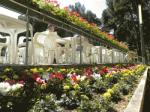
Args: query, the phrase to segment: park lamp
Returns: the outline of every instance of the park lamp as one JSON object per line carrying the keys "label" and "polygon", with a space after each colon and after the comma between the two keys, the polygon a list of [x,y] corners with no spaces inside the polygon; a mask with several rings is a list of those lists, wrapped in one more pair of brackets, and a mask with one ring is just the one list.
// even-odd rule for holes
{"label": "park lamp", "polygon": [[139,16],[139,23],[140,25],[143,24],[142,17],[142,11],[141,4],[138,4],[138,8]]}
{"label": "park lamp", "polygon": [[138,5],[139,21],[140,32],[140,36],[141,48],[141,49],[142,63],[145,64],[145,48],[144,44],[143,31],[143,26],[142,13],[142,7],[140,2]]}

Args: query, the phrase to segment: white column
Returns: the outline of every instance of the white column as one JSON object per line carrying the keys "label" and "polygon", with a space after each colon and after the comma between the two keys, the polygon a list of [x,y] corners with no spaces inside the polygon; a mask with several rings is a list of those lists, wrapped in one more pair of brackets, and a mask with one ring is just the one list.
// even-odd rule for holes
{"label": "white column", "polygon": [[100,61],[98,62],[102,63],[102,46],[100,46],[99,53],[100,51],[100,56],[99,54]]}

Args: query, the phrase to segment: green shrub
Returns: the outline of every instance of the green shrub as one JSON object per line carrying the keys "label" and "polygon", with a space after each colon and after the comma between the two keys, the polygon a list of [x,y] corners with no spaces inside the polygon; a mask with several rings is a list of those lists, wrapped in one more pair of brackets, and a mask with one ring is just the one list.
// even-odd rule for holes
{"label": "green shrub", "polygon": [[117,73],[118,74],[107,74],[104,80],[105,80],[108,86],[108,88],[112,88],[114,84],[118,83],[119,79],[120,81],[121,75]]}
{"label": "green shrub", "polygon": [[44,94],[41,98],[37,99],[37,100],[35,104],[28,112],[58,112],[59,108],[59,107],[56,102],[56,98],[57,99],[55,95],[53,94]]}
{"label": "green shrub", "polygon": [[111,95],[111,100],[114,102],[119,102],[117,101],[121,100],[121,90],[120,92],[121,88],[119,84],[115,84],[112,89],[113,91],[113,93]]}
{"label": "green shrub", "polygon": [[106,82],[101,80],[96,80],[96,81],[92,86],[92,88],[94,92],[102,94],[102,93],[106,92],[107,86]]}
{"label": "green shrub", "polygon": [[71,109],[76,109],[80,104],[80,98],[77,91],[71,90],[73,91],[69,91],[68,93],[62,95],[60,101],[61,99],[60,105],[62,106],[66,109],[73,110]]}
{"label": "green shrub", "polygon": [[113,106],[111,102],[109,102],[106,100],[101,96],[94,96],[96,97],[92,100],[90,100],[86,101],[88,100],[82,100],[80,106],[79,108],[78,106],[77,112],[114,112],[116,111],[112,108]]}
{"label": "green shrub", "polygon": [[120,90],[123,95],[127,95],[130,91],[131,86],[123,81],[119,83],[120,86]]}

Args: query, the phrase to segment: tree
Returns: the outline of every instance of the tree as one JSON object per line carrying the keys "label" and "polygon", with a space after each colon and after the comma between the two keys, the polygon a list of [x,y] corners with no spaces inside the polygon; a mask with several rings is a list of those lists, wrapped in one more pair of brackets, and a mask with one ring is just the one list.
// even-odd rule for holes
{"label": "tree", "polygon": [[[136,10],[134,10],[131,0],[106,0],[106,1],[108,8],[104,10],[102,15],[102,19],[104,26],[104,28],[103,29],[108,32],[110,31],[108,30],[114,29],[114,35],[117,39],[121,41],[128,42],[129,44],[130,49],[134,50],[135,48],[139,50],[139,41],[138,43],[139,36],[138,21],[137,14]],[[136,40],[136,44],[135,42]]]}
{"label": "tree", "polygon": [[[102,18],[103,30],[107,32],[108,32],[112,29],[114,29],[114,34],[115,36],[118,40],[127,42],[129,44],[129,48],[132,50],[137,50],[139,55],[141,54],[140,45],[141,45],[140,40],[139,24],[138,13],[138,2],[141,0],[106,0],[106,1],[108,8],[103,11]],[[150,33],[149,29],[150,25],[149,21],[150,19],[150,1],[148,0],[144,0],[142,1],[143,11],[143,19],[144,17],[143,31],[144,35],[143,36],[145,41],[145,45],[149,52],[150,52],[149,48],[150,44],[150,38],[149,40]]]}
{"label": "tree", "polygon": [[78,3],[75,3],[75,5],[69,5],[69,9],[70,7],[71,11],[74,11],[78,13],[84,18],[88,21],[88,22],[97,24],[99,27],[101,24],[101,20],[95,16],[97,15],[92,12],[93,11],[87,10],[86,12],[86,9],[84,5],[83,6],[80,2],[76,2]]}

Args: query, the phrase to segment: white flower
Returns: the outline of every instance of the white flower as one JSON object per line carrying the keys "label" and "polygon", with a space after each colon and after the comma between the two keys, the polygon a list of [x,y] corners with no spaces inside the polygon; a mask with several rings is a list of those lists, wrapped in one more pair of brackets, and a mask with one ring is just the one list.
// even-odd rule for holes
{"label": "white flower", "polygon": [[92,77],[95,79],[101,79],[102,78],[100,74],[93,73]]}
{"label": "white flower", "polygon": [[78,81],[79,79],[80,81],[81,76],[79,75],[76,77]]}
{"label": "white flower", "polygon": [[11,87],[9,83],[7,82],[1,82],[0,85],[0,92],[2,95],[6,95],[11,89]]}
{"label": "white flower", "polygon": [[67,77],[71,77],[72,74],[68,73],[70,74],[67,74]]}
{"label": "white flower", "polygon": [[9,92],[11,91],[15,91],[23,87],[23,84],[19,84],[19,83],[12,85],[11,85],[7,82],[1,82],[0,85],[0,94],[5,95]]}
{"label": "white flower", "polygon": [[86,79],[86,76],[81,76],[81,79],[80,80],[82,81]]}
{"label": "white flower", "polygon": [[12,91],[15,91],[23,87],[23,85],[21,84],[17,84],[19,83],[12,85],[11,88]]}
{"label": "white flower", "polygon": [[86,79],[86,76],[82,76],[78,75],[77,77],[77,81],[78,80],[82,81]]}

